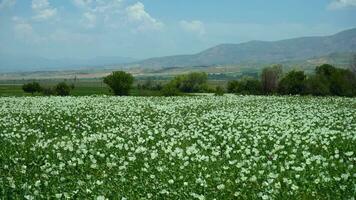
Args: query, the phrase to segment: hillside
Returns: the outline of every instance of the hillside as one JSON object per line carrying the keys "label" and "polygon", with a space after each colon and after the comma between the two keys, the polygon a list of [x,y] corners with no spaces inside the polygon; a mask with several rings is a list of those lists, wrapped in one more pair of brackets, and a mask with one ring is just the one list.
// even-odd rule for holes
{"label": "hillside", "polygon": [[337,54],[356,52],[356,28],[338,33],[330,36],[306,37],[284,40],[270,42],[264,41],[253,41],[237,44],[222,44],[193,55],[183,55],[155,58],[153,58],[134,63],[141,67],[177,67],[203,65],[215,65],[238,64],[242,64],[269,63],[298,61],[325,57],[332,54],[339,53]]}

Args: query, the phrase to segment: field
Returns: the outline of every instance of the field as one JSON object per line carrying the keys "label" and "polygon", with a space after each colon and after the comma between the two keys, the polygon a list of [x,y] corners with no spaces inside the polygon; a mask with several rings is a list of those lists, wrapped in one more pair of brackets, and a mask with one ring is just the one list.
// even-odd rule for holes
{"label": "field", "polygon": [[0,97],[0,196],[4,199],[117,199],[314,199],[354,199],[356,192],[356,99],[347,98],[276,97],[239,96],[232,95],[221,97],[106,97]]}

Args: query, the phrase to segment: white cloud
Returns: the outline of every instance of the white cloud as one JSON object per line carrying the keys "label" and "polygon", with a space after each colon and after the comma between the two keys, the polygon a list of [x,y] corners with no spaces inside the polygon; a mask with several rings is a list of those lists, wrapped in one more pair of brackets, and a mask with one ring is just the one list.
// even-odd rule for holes
{"label": "white cloud", "polygon": [[2,0],[0,3],[0,9],[9,8],[15,5],[16,1],[17,0]]}
{"label": "white cloud", "polygon": [[123,11],[122,4],[121,6],[123,0],[72,0],[73,4],[83,11],[82,12],[82,18],[80,22],[84,27],[88,28],[92,28],[96,27],[97,24],[106,24],[108,21],[109,23],[112,18],[115,18],[114,15],[118,14]]}
{"label": "white cloud", "polygon": [[341,9],[351,7],[356,7],[356,0],[334,0],[328,5],[328,9],[333,10]]}
{"label": "white cloud", "polygon": [[96,5],[93,9],[93,12],[102,13],[107,13],[105,14],[111,13],[109,14],[119,13],[122,8],[122,0],[112,0],[108,1],[98,1],[97,0]]}
{"label": "white cloud", "polygon": [[180,20],[180,25],[185,31],[195,33],[199,35],[204,35],[206,32],[204,23],[198,20],[188,21],[182,20],[181,22]]}
{"label": "white cloud", "polygon": [[72,0],[73,4],[79,8],[84,9],[87,11],[99,13],[103,13],[105,12],[112,13],[119,10],[121,6],[123,0]]}
{"label": "white cloud", "polygon": [[86,27],[89,28],[94,28],[96,25],[97,20],[97,16],[94,14],[90,12],[87,12],[83,14],[84,19],[83,20],[83,25],[84,23]]}
{"label": "white cloud", "polygon": [[138,27],[137,26],[137,30],[141,31],[146,30],[157,30],[161,29],[164,25],[163,23],[159,21],[154,18],[148,13],[145,10],[144,4],[140,3],[142,2],[138,2],[126,8],[126,10],[127,16],[130,22],[132,22],[137,23]]}
{"label": "white cloud", "polygon": [[140,2],[135,3],[127,6],[127,0],[72,0],[72,3],[82,11],[82,18],[80,21],[83,27],[90,28],[94,28],[99,25],[115,29],[119,27],[128,26],[126,27],[135,31],[155,30],[159,30],[163,27],[163,23],[153,17],[145,10],[145,6]]}
{"label": "white cloud", "polygon": [[57,14],[57,9],[52,7],[48,1],[49,0],[32,0],[32,8],[35,14],[36,15],[32,18],[35,20],[41,21],[49,19],[56,16]]}
{"label": "white cloud", "polygon": [[78,7],[86,8],[86,7],[90,6],[90,5],[92,2],[92,0],[73,0],[73,3]]}

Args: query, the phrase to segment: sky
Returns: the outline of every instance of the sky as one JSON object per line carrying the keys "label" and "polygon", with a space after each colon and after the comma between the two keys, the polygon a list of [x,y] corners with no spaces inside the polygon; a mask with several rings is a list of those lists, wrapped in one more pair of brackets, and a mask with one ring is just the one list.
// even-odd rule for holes
{"label": "sky", "polygon": [[329,35],[347,29],[356,27],[356,0],[193,0],[49,0],[0,0],[0,54],[10,55],[39,56],[45,58],[68,58],[83,59],[99,57],[129,57],[141,59],[153,57],[181,54],[192,54],[222,43],[239,43],[254,40],[264,40],[271,41],[304,36]]}

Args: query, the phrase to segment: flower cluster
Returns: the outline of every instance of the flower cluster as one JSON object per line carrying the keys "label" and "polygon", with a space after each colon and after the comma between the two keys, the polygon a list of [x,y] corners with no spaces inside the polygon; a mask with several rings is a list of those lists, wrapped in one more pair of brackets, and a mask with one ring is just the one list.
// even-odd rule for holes
{"label": "flower cluster", "polygon": [[66,198],[87,199],[256,199],[352,199],[356,192],[356,99],[348,98],[333,98],[233,96],[210,97],[42,97],[0,98],[0,196],[12,199],[62,199]]}

